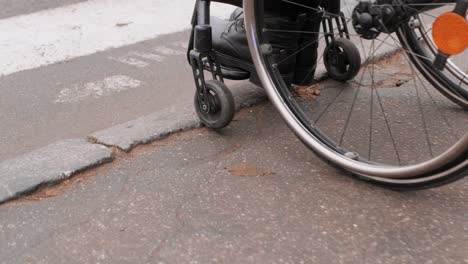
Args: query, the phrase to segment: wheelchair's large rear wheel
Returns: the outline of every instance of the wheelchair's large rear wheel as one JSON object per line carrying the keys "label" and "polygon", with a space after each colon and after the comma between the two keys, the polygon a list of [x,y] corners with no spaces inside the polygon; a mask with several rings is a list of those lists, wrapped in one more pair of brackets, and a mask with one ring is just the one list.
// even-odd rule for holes
{"label": "wheelchair's large rear wheel", "polygon": [[[274,30],[263,27],[264,23],[263,0],[244,0],[247,33],[253,59],[259,76],[272,102],[294,132],[305,144],[326,161],[364,180],[395,189],[417,189],[439,186],[464,177],[468,172],[468,113],[434,89],[446,88],[440,79],[430,80],[418,70],[414,64],[414,58],[424,56],[406,48],[416,43],[400,42],[395,35],[383,35],[371,41],[364,40],[352,33],[352,40],[361,48],[364,65],[355,79],[345,84],[330,80],[326,80],[313,87],[286,87],[277,69],[280,62],[272,60],[268,52],[268,42],[263,36],[263,32]],[[351,13],[357,2],[353,0],[342,1],[344,11]],[[281,0],[281,1],[304,8],[304,13],[313,8],[293,0]],[[437,77],[451,78],[456,75],[448,70]],[[466,89],[463,77],[456,84],[456,89]],[[460,62],[468,59],[465,54],[461,54]],[[405,37],[408,32],[400,32],[400,37]],[[462,69],[461,74],[466,76],[466,71]],[[419,41],[417,36],[410,39]]]}

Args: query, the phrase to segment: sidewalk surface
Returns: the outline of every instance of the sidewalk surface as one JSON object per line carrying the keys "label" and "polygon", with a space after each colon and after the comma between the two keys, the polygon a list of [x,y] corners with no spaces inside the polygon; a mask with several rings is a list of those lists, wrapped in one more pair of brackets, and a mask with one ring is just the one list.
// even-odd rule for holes
{"label": "sidewalk surface", "polygon": [[[185,0],[163,1],[156,3],[151,0],[88,0],[38,0],[29,6],[23,1],[0,0],[0,27],[11,33],[0,40],[0,45],[5,47],[0,54],[0,125],[0,203],[34,191],[39,186],[63,180],[84,169],[113,160],[111,153],[91,144],[98,143],[128,151],[139,144],[151,142],[175,131],[185,130],[200,125],[193,111],[193,99],[195,88],[191,69],[187,62],[186,52],[189,35],[187,19],[191,16],[193,6],[186,4]],[[240,84],[240,90],[232,89],[238,105],[250,105],[236,98],[247,95],[248,101],[255,101],[258,93],[253,86]],[[213,2],[211,15],[227,18],[235,7]],[[379,56],[393,52],[395,45],[388,40],[375,55]],[[369,48],[370,42],[361,43],[357,38],[353,37],[364,55]],[[326,72],[321,59],[316,74],[319,79]],[[323,53],[324,45],[320,45],[319,54]],[[228,87],[233,88],[235,82],[228,82]],[[349,13],[352,8],[345,6],[344,10]]]}
{"label": "sidewalk surface", "polygon": [[355,180],[323,163],[299,142],[287,128],[271,105],[263,104],[240,112],[232,126],[218,133],[203,129],[182,133],[156,143],[138,148],[129,155],[120,155],[115,163],[80,175],[56,187],[44,190],[30,198],[3,205],[0,209],[0,263],[287,263],[468,263],[468,227],[468,182],[464,180],[446,187],[425,191],[402,193],[381,189]]}
{"label": "sidewalk surface", "polygon": [[[237,109],[257,105],[240,111],[232,125],[218,133],[201,128],[193,108],[193,77],[186,60],[187,29],[192,7],[184,0],[164,1],[142,0],[36,0],[0,0],[0,27],[6,35],[1,41],[0,66],[0,165],[0,263],[368,263],[468,263],[468,184],[466,179],[438,189],[405,193],[386,190],[351,179],[323,162],[302,145],[286,127],[274,108],[265,101],[264,91],[246,82],[228,83],[235,96]],[[414,85],[415,75],[407,61],[399,57],[392,39],[388,38],[375,56],[389,55],[372,66],[373,77],[365,75],[345,84],[327,80],[315,86],[297,90],[297,99],[315,123],[333,139],[373,160],[409,164],[428,159],[444,150],[468,130],[467,112],[455,106],[434,89]],[[220,6],[212,14],[227,18],[233,7]],[[373,44],[353,38],[365,56]],[[356,3],[350,2],[342,8],[349,14]],[[324,66],[319,61],[317,77],[324,75]]]}

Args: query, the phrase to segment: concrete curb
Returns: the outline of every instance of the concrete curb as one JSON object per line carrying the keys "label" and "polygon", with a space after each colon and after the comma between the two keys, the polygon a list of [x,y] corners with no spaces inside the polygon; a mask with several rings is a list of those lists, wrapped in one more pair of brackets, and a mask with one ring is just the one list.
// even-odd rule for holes
{"label": "concrete curb", "polygon": [[104,146],[92,144],[82,139],[70,139],[57,142],[43,148],[39,149],[17,158],[4,161],[0,163],[0,204],[36,190],[40,186],[51,184],[60,181],[86,169],[112,161],[113,157],[112,151]]}
{"label": "concrete curb", "polygon": [[[87,169],[113,161],[113,151],[110,147],[117,147],[128,152],[139,145],[149,143],[168,136],[174,133],[199,127],[200,123],[191,104],[184,104],[175,106],[137,119],[117,126],[94,133],[88,137],[88,141],[84,139],[70,139],[57,142],[16,158],[0,162],[0,204],[10,201],[33,192],[42,186],[46,186],[59,182]],[[246,82],[234,85],[232,89],[236,102],[236,110],[253,105],[266,99],[265,93],[262,89]]]}
{"label": "concrete curb", "polygon": [[[113,151],[110,147],[116,147],[127,152],[142,144],[147,144],[164,138],[174,133],[189,130],[200,126],[200,122],[194,111],[193,104],[185,104],[177,105],[104,130],[93,133],[85,139],[73,139],[60,141],[17,158],[0,162],[0,204],[33,192],[42,186],[59,182],[87,169],[113,161]],[[248,82],[244,82],[230,86],[236,101],[236,110],[253,105],[266,100],[267,96],[264,90]],[[387,47],[377,54],[375,58],[382,58],[395,52],[395,48]],[[326,71],[323,65],[318,65],[316,76],[321,80],[326,79]]]}
{"label": "concrete curb", "polygon": [[[127,152],[139,145],[149,143],[166,137],[171,134],[192,129],[201,126],[200,122],[195,112],[192,104],[177,105],[166,109],[107,129],[93,133],[87,138],[92,142],[111,147],[117,147],[122,150]],[[266,99],[264,90],[249,83],[244,82],[231,88],[236,102],[236,110],[253,105]]]}

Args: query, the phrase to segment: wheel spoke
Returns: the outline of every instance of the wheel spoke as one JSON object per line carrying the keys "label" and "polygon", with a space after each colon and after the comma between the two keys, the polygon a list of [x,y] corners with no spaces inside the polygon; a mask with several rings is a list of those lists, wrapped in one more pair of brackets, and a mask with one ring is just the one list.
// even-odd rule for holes
{"label": "wheel spoke", "polygon": [[280,61],[275,64],[279,65],[284,62],[289,60],[290,59],[294,57],[301,52],[311,46],[318,42],[324,38],[324,36],[322,36],[317,39],[317,40],[312,41],[303,47],[299,49],[293,53],[289,55]]}
{"label": "wheel spoke", "polygon": [[[323,12],[323,13],[332,17],[338,17],[339,15],[325,11],[325,10],[318,8],[309,6],[302,4],[289,0],[280,0],[283,2],[300,7],[302,7],[308,10]],[[347,22],[349,22],[353,20],[350,18],[345,18]]]}
{"label": "wheel spoke", "polygon": [[[304,51],[323,41],[328,33],[306,25],[289,30],[270,27],[259,31],[287,38],[287,34],[295,38],[300,35],[304,37],[297,49],[286,54],[280,53],[271,56],[260,52],[258,42],[251,46],[259,51],[253,57],[257,66],[268,63],[260,73],[266,72],[267,76],[259,76],[272,102],[278,109],[288,124],[307,145],[328,161],[362,176],[383,183],[388,181],[397,185],[415,181],[424,185],[430,182],[428,176],[441,179],[447,174],[434,175],[432,171],[438,171],[450,161],[456,164],[455,160],[466,148],[464,140],[451,148],[458,152],[446,152],[444,139],[466,137],[461,119],[466,117],[465,113],[454,108],[442,95],[460,94],[456,88],[452,94],[432,94],[432,86],[438,89],[446,84],[439,76],[449,75],[446,70],[437,72],[431,68],[435,53],[425,45],[431,37],[432,25],[420,29],[420,22],[405,20],[394,27],[391,35],[383,24],[372,28],[382,28],[381,36],[375,38],[368,42],[353,31],[345,36],[350,39],[342,39],[343,32],[336,32],[338,22],[334,19],[343,14],[331,14],[319,7],[309,6],[305,0],[281,0],[281,2],[301,8],[303,13],[323,15],[333,18],[330,26],[334,38],[329,38],[324,52],[314,58],[323,59],[329,77],[346,82],[346,75],[350,69],[352,81],[342,85],[338,82],[326,79],[320,84],[319,91],[309,90],[291,92],[291,87],[286,87],[282,79],[285,74],[276,67],[292,61],[292,57],[309,53]],[[416,16],[426,17],[426,21],[433,21],[439,11],[438,7],[449,3],[431,3],[432,11],[422,8],[424,4],[411,4],[402,6],[420,10]],[[348,1],[342,7],[346,17],[342,21],[351,22],[354,5],[360,1]],[[347,56],[346,51],[357,49],[352,43],[360,47],[361,57],[355,56],[356,52],[349,52],[354,56]],[[466,79],[466,72],[452,82],[461,85]],[[352,68],[352,61],[360,61],[363,56],[362,66]],[[257,27],[250,27],[251,32],[255,32]],[[301,72],[301,78],[309,72]],[[354,26],[348,26],[349,30],[353,30]],[[245,17],[252,18],[252,13]],[[266,24],[258,21],[257,25]],[[325,47],[320,45],[321,51]],[[312,91],[312,96],[307,96]]]}

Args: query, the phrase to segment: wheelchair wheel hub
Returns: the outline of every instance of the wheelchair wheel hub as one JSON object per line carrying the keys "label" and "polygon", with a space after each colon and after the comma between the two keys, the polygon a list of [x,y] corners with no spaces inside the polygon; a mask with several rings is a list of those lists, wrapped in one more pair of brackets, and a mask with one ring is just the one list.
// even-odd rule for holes
{"label": "wheelchair wheel hub", "polygon": [[387,33],[393,33],[399,28],[402,22],[407,20],[409,14],[403,5],[391,0],[381,0],[376,2],[364,1],[360,1],[353,11],[352,16],[352,23],[357,33],[362,37],[369,40],[377,38],[382,32]]}

